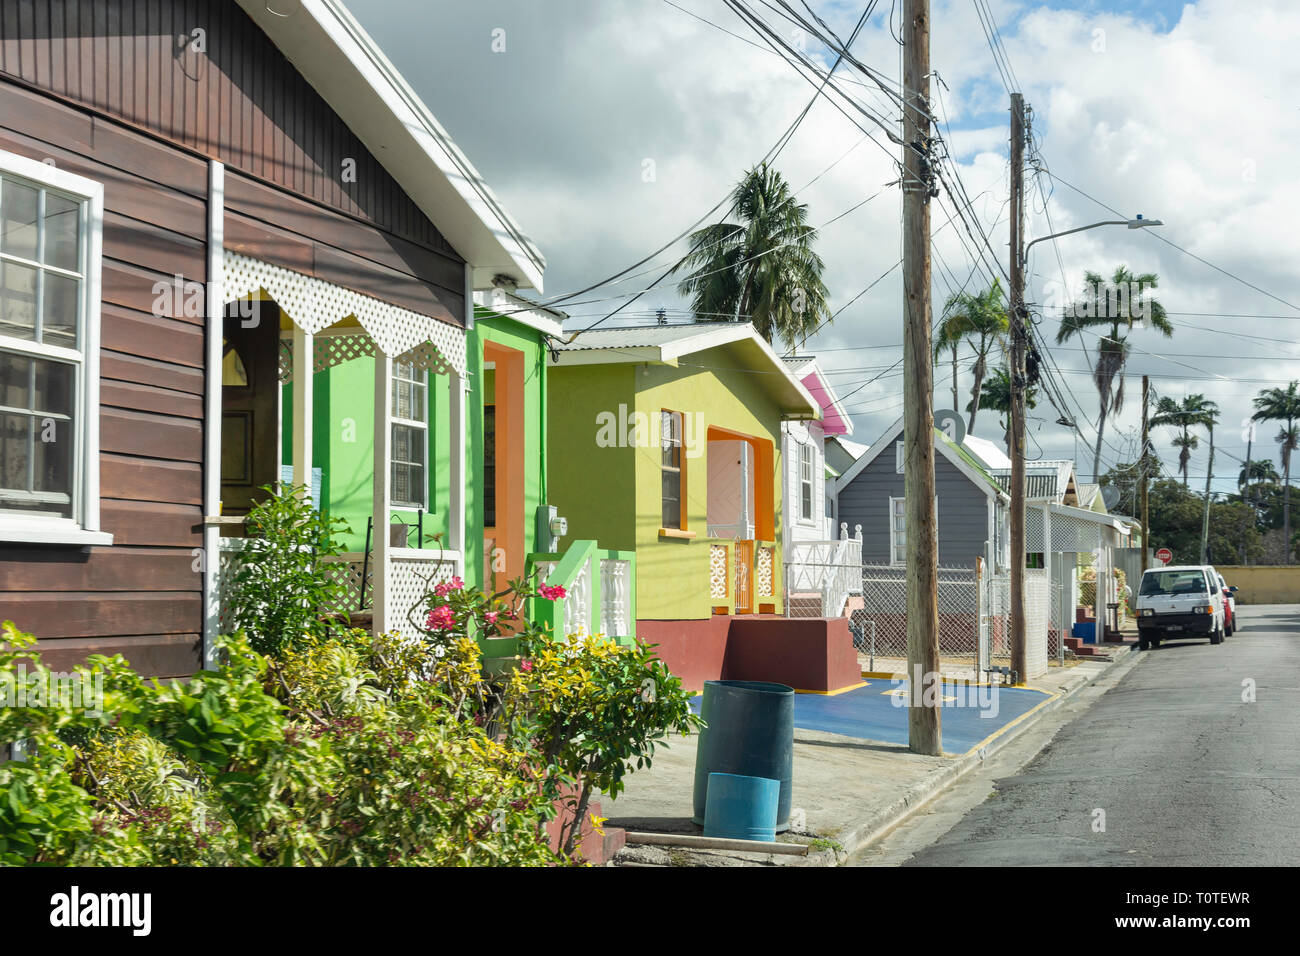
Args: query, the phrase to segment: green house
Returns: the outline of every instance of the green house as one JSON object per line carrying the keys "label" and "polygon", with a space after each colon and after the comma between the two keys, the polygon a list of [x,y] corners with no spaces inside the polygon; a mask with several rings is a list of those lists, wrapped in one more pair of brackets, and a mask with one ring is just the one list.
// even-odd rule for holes
{"label": "green house", "polygon": [[659,654],[676,670],[689,669],[692,654],[725,641],[727,621],[740,616],[778,615],[783,612],[781,427],[784,421],[819,418],[820,404],[749,324],[713,323],[593,330],[554,346],[548,382],[548,497],[567,521],[568,539],[599,541],[606,547],[635,552],[635,609],[637,638],[659,645]]}

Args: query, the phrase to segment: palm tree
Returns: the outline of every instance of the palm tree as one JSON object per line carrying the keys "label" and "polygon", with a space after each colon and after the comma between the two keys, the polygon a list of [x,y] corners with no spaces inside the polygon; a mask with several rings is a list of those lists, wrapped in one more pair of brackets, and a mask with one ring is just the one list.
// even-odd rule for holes
{"label": "palm tree", "polygon": [[[1127,267],[1119,266],[1114,271],[1109,289],[1099,274],[1087,272],[1082,300],[1064,311],[1056,339],[1061,344],[1102,327],[1110,334],[1100,334],[1093,376],[1099,395],[1099,415],[1094,460],[1094,481],[1099,480],[1100,455],[1107,416],[1121,412],[1124,396],[1124,370],[1130,350],[1126,333],[1147,321],[1167,338],[1172,336],[1173,330],[1163,306],[1145,291],[1158,287],[1158,278],[1153,272],[1135,276]],[[1136,298],[1127,293],[1133,288],[1143,290]]]}
{"label": "palm tree", "polygon": [[1190,433],[1192,428],[1207,424],[1206,415],[1211,407],[1217,416],[1218,409],[1213,402],[1207,402],[1203,394],[1199,393],[1183,397],[1180,403],[1169,397],[1160,397],[1149,423],[1153,427],[1169,426],[1180,429],[1182,433],[1171,441],[1172,445],[1180,449],[1179,468],[1183,475],[1185,488],[1188,484],[1188,473],[1191,451],[1198,447],[1198,437]]}
{"label": "palm tree", "polygon": [[1271,460],[1258,459],[1250,461],[1244,465],[1239,473],[1238,482],[1239,486],[1244,488],[1247,495],[1249,494],[1249,484],[1254,483],[1270,483],[1280,481],[1280,476]]}
{"label": "palm tree", "polygon": [[995,280],[984,292],[976,294],[964,292],[953,293],[945,302],[941,321],[934,337],[934,354],[936,361],[944,348],[951,351],[953,374],[952,390],[954,411],[958,406],[958,382],[957,361],[958,347],[963,342],[970,344],[976,353],[971,403],[967,406],[970,416],[968,431],[973,432],[978,411],[982,403],[982,387],[987,371],[987,360],[994,347],[1001,347],[1010,324],[1005,301],[999,280]]}
{"label": "palm tree", "polygon": [[[1004,418],[998,423],[1004,428],[1004,440],[1010,456],[1011,450],[1010,417],[1011,403],[1011,385],[1008,371],[1004,368],[997,368],[982,384],[980,404],[984,408],[999,412]],[[1036,407],[1037,386],[1031,386],[1026,389],[1025,396],[1026,409],[1032,409]],[[972,412],[976,404],[973,399],[966,405],[966,411]]]}
{"label": "palm tree", "polygon": [[1300,418],[1300,382],[1292,381],[1286,389],[1276,388],[1264,389],[1253,401],[1256,411],[1252,418],[1259,421],[1277,421],[1285,423],[1274,440],[1279,443],[1284,471],[1283,507],[1284,537],[1286,544],[1287,563],[1291,563],[1290,502],[1290,474],[1291,454],[1300,444],[1295,421]]}
{"label": "palm tree", "polygon": [[811,334],[825,320],[829,321],[828,292],[822,280],[824,261],[812,250],[817,231],[807,224],[807,205],[797,203],[784,178],[765,163],[748,171],[733,191],[727,220],[703,227],[690,235],[690,250],[672,271],[686,267],[692,271],[678,283],[679,293],[689,298],[697,319],[748,322],[770,343],[778,336],[788,347]]}

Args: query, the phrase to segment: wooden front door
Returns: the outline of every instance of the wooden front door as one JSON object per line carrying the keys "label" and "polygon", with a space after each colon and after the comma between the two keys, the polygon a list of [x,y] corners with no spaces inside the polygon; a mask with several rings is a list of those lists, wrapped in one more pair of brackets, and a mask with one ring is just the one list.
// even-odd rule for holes
{"label": "wooden front door", "polygon": [[224,323],[222,375],[222,408],[221,495],[223,514],[243,515],[266,496],[261,487],[274,484],[277,478],[278,404],[278,362],[280,310],[273,302],[255,301],[249,316],[246,302],[243,317],[233,306],[228,308]]}

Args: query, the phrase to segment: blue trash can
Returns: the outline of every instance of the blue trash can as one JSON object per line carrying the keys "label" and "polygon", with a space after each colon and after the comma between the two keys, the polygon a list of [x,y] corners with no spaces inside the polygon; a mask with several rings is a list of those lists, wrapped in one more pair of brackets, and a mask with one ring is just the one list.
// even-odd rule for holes
{"label": "blue trash can", "polygon": [[700,733],[697,750],[693,798],[693,822],[705,825],[710,774],[720,773],[778,780],[780,785],[775,832],[788,830],[792,795],[793,731],[794,689],[783,684],[753,681],[707,681],[704,687],[701,705],[701,716],[707,725]]}
{"label": "blue trash can", "polygon": [[776,834],[777,809],[780,795],[780,780],[716,772],[709,775],[704,828],[704,836],[709,837],[774,842]]}

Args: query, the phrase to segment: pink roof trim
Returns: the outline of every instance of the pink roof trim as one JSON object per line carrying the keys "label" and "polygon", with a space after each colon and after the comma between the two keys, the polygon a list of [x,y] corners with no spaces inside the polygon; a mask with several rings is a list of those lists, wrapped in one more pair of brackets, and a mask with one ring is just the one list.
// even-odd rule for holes
{"label": "pink roof trim", "polygon": [[821,376],[814,369],[800,380],[821,407],[823,415],[823,430],[826,435],[852,435],[852,426],[840,414],[835,396],[830,392]]}

